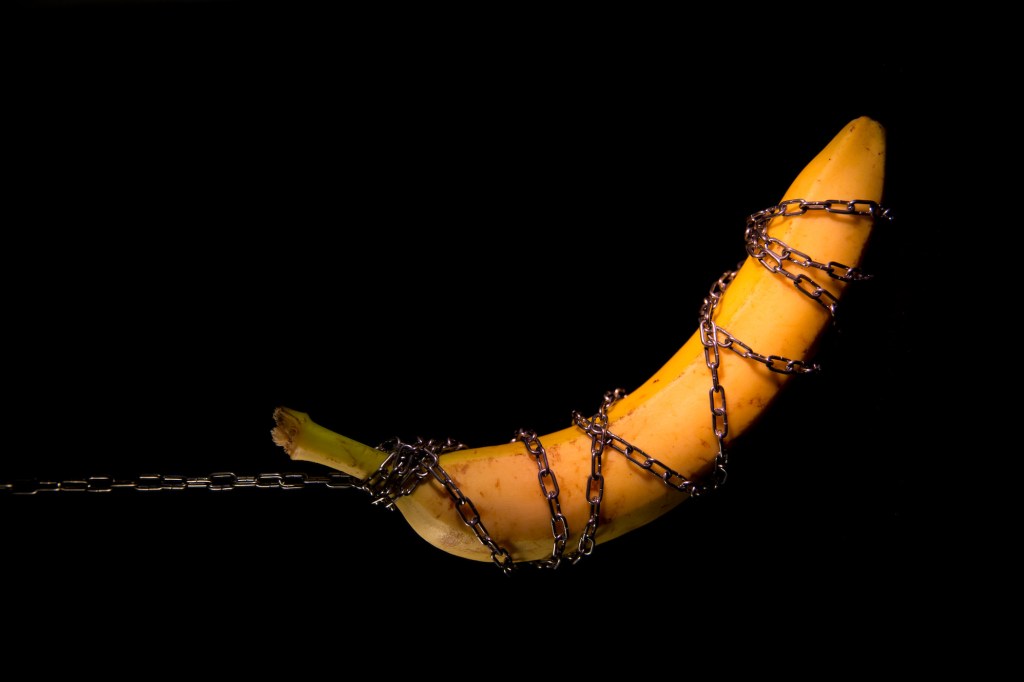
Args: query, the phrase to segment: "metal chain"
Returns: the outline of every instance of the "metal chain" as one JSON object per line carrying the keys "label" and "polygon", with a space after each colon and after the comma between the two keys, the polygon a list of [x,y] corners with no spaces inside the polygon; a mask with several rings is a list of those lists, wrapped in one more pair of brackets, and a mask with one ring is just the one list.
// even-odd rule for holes
{"label": "metal chain", "polygon": [[771,371],[783,374],[806,374],[820,371],[820,366],[816,363],[809,364],[800,360],[790,359],[776,355],[763,355],[756,352],[748,345],[744,343],[723,328],[717,325],[709,325],[706,332],[717,334],[717,347],[729,349],[740,356],[763,364]]}
{"label": "metal chain", "polygon": [[455,483],[443,468],[436,464],[429,470],[434,477],[445,489],[455,504],[455,508],[463,522],[473,531],[480,543],[489,549],[492,562],[507,575],[513,571],[515,565],[510,553],[503,547],[495,542],[491,537],[482,521],[478,511],[470,499],[464,495]]}
{"label": "metal chain", "polygon": [[240,475],[229,472],[216,472],[208,476],[190,477],[171,475],[142,475],[132,478],[115,478],[107,476],[91,476],[87,478],[54,481],[35,478],[0,480],[0,493],[9,493],[17,495],[34,495],[38,493],[61,492],[75,492],[108,493],[116,490],[157,491],[200,489],[214,491],[225,491],[247,488],[293,490],[312,488],[347,489],[361,488],[362,480],[337,471],[321,477],[304,473],[264,473],[254,476]]}
{"label": "metal chain", "polygon": [[373,504],[382,504],[387,508],[392,508],[396,499],[411,494],[418,484],[431,475],[431,469],[437,466],[437,459],[439,455],[447,452],[465,449],[465,445],[449,438],[443,441],[418,439],[415,443],[404,443],[396,438],[377,447],[389,455],[377,470],[367,477],[360,487],[373,497]]}
{"label": "metal chain", "polygon": [[519,429],[512,441],[522,441],[529,455],[534,459],[538,467],[538,478],[541,490],[548,504],[551,518],[551,526],[554,542],[550,559],[539,562],[552,569],[557,568],[561,561],[570,532],[567,519],[562,513],[559,498],[559,488],[557,479],[549,464],[546,450],[541,443],[535,431]]}
{"label": "metal chain", "polygon": [[[704,484],[696,482],[679,473],[673,469],[617,435],[609,431],[607,446],[626,457],[628,461],[662,480],[664,484],[669,487],[696,497],[720,486],[725,480],[726,459],[723,454],[720,460],[716,458],[716,467],[712,474],[713,484]],[[719,450],[724,453],[724,449]]]}
{"label": "metal chain", "polygon": [[582,557],[591,555],[596,544],[595,537],[599,522],[600,509],[604,494],[603,455],[609,439],[607,410],[615,402],[626,395],[622,388],[606,393],[597,414],[587,421],[579,412],[574,411],[572,415],[574,423],[591,437],[591,471],[586,484],[586,495],[589,506],[589,514],[588,519],[578,543],[576,552],[570,556],[572,563],[577,563]]}
{"label": "metal chain", "polygon": [[738,273],[738,269],[725,272],[712,286],[701,307],[699,319],[699,328],[702,343],[705,349],[705,357],[708,368],[712,371],[713,381],[717,383],[717,370],[719,362],[718,348],[726,348],[743,357],[763,364],[770,370],[777,373],[788,374],[794,373],[802,374],[820,371],[820,365],[811,364],[777,355],[764,355],[756,352],[747,344],[743,342],[713,321],[712,315],[726,289]]}
{"label": "metal chain", "polygon": [[[764,364],[770,371],[786,374],[805,374],[820,370],[820,366],[780,356],[760,354],[714,322],[714,313],[725,291],[736,276],[739,268],[725,272],[712,286],[700,309],[699,332],[712,385],[709,394],[712,430],[718,443],[715,461],[707,481],[698,484],[610,431],[607,410],[626,393],[621,389],[606,393],[597,414],[588,419],[573,411],[573,423],[591,437],[591,471],[585,488],[590,514],[574,553],[563,553],[571,532],[559,502],[559,487],[546,452],[535,432],[520,429],[513,440],[521,440],[537,465],[540,489],[549,506],[553,543],[551,558],[520,563],[543,568],[557,569],[566,558],[574,564],[593,552],[604,490],[603,455],[607,447],[621,454],[630,462],[660,478],[668,486],[697,498],[723,485],[727,477],[728,453],[726,441],[729,431],[726,392],[719,378],[720,349],[728,349],[744,358]],[[394,510],[396,500],[413,492],[419,484],[433,476],[451,498],[460,517],[491,554],[492,561],[507,575],[517,566],[509,552],[490,536],[475,506],[438,462],[439,455],[467,447],[455,441],[418,440],[410,444],[394,439],[377,447],[388,455],[383,464],[364,480],[337,471],[323,477],[297,473],[242,476],[222,471],[203,478],[148,474],[128,480],[101,476],[61,481],[47,481],[36,479],[0,480],[0,492],[28,495],[59,491],[109,492],[120,488],[144,491],[202,489],[217,491],[250,488],[295,490],[316,487],[363,490],[373,496],[373,502]],[[769,223],[776,217],[800,216],[814,210],[892,220],[892,214],[872,201],[808,201],[795,198],[748,216],[745,234],[746,252],[772,273],[786,277],[799,290],[835,315],[837,297],[804,274],[794,274],[785,268],[787,262],[824,271],[833,279],[849,282],[866,280],[871,277],[858,269],[833,261],[822,263],[767,233]]]}
{"label": "metal chain", "polygon": [[383,503],[386,508],[393,510],[396,499],[412,493],[416,487],[430,476],[440,483],[454,503],[455,509],[464,523],[471,529],[478,540],[491,551],[491,560],[506,574],[513,570],[514,565],[510,552],[493,540],[472,501],[464,495],[450,475],[440,466],[438,459],[441,454],[463,449],[467,446],[450,439],[443,441],[418,439],[415,443],[404,443],[396,438],[377,447],[389,454],[379,468],[357,486],[372,495],[374,504]]}
{"label": "metal chain", "polygon": [[891,220],[893,216],[889,210],[881,208],[875,201],[861,200],[843,200],[809,201],[802,199],[792,199],[753,214],[747,218],[745,236],[746,252],[772,273],[784,276],[790,280],[798,290],[823,306],[834,316],[838,300],[834,295],[805,274],[795,274],[784,268],[787,261],[803,266],[822,270],[834,279],[844,281],[862,281],[871,277],[856,268],[833,261],[826,263],[816,261],[806,254],[793,248],[776,238],[767,235],[768,224],[776,217],[803,216],[809,211],[821,210],[829,213],[845,215],[870,216],[873,220],[882,219]]}
{"label": "metal chain", "polygon": [[[712,475],[711,489],[717,488],[725,483],[727,476],[728,453],[725,440],[728,433],[728,420],[725,389],[719,380],[718,371],[720,364],[719,342],[716,324],[713,319],[713,314],[728,287],[738,273],[738,269],[725,272],[712,286],[708,295],[703,301],[700,313],[699,330],[705,358],[705,363],[711,374],[712,386],[709,392],[712,428],[717,442],[717,449]],[[678,484],[685,485],[690,493],[698,497],[708,491],[706,486],[687,485],[686,479],[681,479]],[[671,480],[666,478],[666,484]]]}

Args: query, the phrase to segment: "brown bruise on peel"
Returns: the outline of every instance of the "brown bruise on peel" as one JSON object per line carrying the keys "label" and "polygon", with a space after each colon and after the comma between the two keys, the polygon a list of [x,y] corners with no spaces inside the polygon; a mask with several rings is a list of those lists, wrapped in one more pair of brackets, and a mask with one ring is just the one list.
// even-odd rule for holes
{"label": "brown bruise on peel", "polygon": [[466,471],[466,463],[458,463],[446,468],[450,476],[457,481],[458,477],[462,476]]}
{"label": "brown bruise on peel", "polygon": [[548,460],[548,465],[553,471],[557,469],[557,465],[561,463],[562,457],[562,448],[561,444],[557,444],[546,449]]}

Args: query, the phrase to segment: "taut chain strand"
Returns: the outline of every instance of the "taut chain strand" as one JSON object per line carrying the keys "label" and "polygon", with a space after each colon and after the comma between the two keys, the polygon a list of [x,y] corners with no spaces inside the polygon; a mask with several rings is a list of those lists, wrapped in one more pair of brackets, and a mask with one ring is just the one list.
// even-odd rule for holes
{"label": "taut chain strand", "polygon": [[225,491],[247,488],[297,490],[316,488],[343,489],[361,488],[363,480],[340,472],[332,472],[328,475],[318,476],[301,473],[265,473],[254,476],[239,475],[229,472],[217,472],[208,476],[190,477],[163,474],[143,475],[130,478],[114,478],[107,476],[91,476],[87,478],[52,481],[35,478],[0,481],[0,493],[6,492],[18,495],[32,495],[51,492],[77,492],[106,493],[118,490],[155,491],[200,489],[214,491]]}
{"label": "taut chain strand", "polygon": [[607,411],[611,404],[623,397],[625,393],[621,388],[606,393],[598,412],[592,419],[586,420],[579,412],[573,411],[573,422],[591,437],[591,471],[587,482],[586,493],[590,511],[587,522],[578,543],[576,552],[570,556],[572,563],[576,563],[584,556],[590,556],[595,546],[595,537],[599,521],[600,509],[604,492],[604,478],[602,473],[603,455],[609,439]]}
{"label": "taut chain strand", "polygon": [[538,467],[538,475],[541,491],[547,501],[551,518],[551,525],[554,542],[550,559],[543,561],[549,568],[557,568],[561,560],[569,535],[568,521],[562,513],[559,500],[559,488],[555,474],[550,467],[546,451],[535,432],[520,429],[513,440],[517,440],[523,442],[530,456],[534,458]]}
{"label": "taut chain strand", "polygon": [[[626,395],[622,388],[606,393],[597,414],[588,419],[573,411],[572,423],[591,437],[591,470],[585,489],[590,512],[575,551],[564,554],[571,533],[559,501],[559,485],[537,433],[520,429],[512,440],[522,442],[537,465],[541,493],[549,507],[553,540],[551,558],[515,563],[508,551],[491,537],[475,506],[438,462],[442,454],[467,447],[453,440],[422,440],[406,444],[396,438],[377,447],[388,455],[378,469],[364,480],[337,471],[321,477],[300,473],[268,473],[245,477],[225,471],[201,478],[169,475],[144,475],[124,480],[103,476],[57,481],[34,479],[0,480],[0,492],[27,495],[49,492],[109,492],[121,489],[144,491],[198,489],[220,491],[248,488],[292,490],[315,488],[363,490],[372,496],[372,502],[393,510],[396,499],[412,493],[428,477],[438,482],[452,499],[459,516],[491,554],[492,561],[507,575],[520,565],[556,570],[565,559],[574,564],[593,552],[604,492],[603,457],[608,448],[626,457],[628,461],[660,478],[668,486],[697,498],[718,488],[726,482],[728,461],[727,438],[729,431],[725,386],[718,379],[722,348],[784,374],[804,374],[819,371],[819,365],[775,355],[762,355],[714,322],[714,311],[739,270],[728,270],[713,284],[699,311],[699,332],[711,381],[709,396],[711,427],[718,443],[714,465],[706,481],[694,482],[610,431],[607,409]],[[796,274],[787,269],[787,263],[823,271],[832,279],[847,282],[868,280],[871,276],[854,267],[832,261],[823,263],[767,234],[769,224],[774,218],[805,215],[810,210],[891,220],[893,215],[875,202],[863,200],[808,201],[795,198],[748,216],[745,233],[746,252],[766,269],[791,281],[794,287],[835,315],[837,297],[804,273]]]}

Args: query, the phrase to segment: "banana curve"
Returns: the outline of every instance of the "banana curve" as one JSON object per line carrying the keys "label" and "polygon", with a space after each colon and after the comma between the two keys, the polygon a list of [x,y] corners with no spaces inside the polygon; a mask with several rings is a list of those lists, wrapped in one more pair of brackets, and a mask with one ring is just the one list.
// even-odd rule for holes
{"label": "banana curve", "polygon": [[[699,332],[695,332],[657,372],[608,410],[608,429],[690,479],[708,472],[717,452],[709,401],[710,377]],[[516,442],[445,453],[438,460],[465,497],[472,501],[489,536],[518,562],[548,558],[552,552],[552,524],[549,506],[539,487],[537,465],[522,443]],[[795,289],[791,281],[768,272],[757,260],[748,257],[723,295],[714,322],[759,352],[806,361],[830,322],[829,312]],[[871,118],[861,117],[848,123],[797,177],[782,199],[881,201],[885,154],[884,128]],[[603,456],[604,493],[596,542],[606,542],[664,514],[688,497],[612,451]],[[820,213],[774,219],[768,233],[816,259],[858,266],[872,228],[871,217]],[[436,481],[430,480],[394,504],[412,527],[426,541],[444,551],[472,560],[492,561],[491,551],[463,521],[449,492]],[[560,504],[571,533],[566,549],[574,548],[589,515],[587,480],[591,470],[591,439],[574,426],[541,436],[552,472],[557,476]],[[722,350],[719,377],[727,396],[729,440],[736,439],[760,416],[792,376],[769,371],[767,367]],[[839,297],[844,285],[819,271],[788,263],[824,285]],[[293,458],[324,461],[313,446]],[[356,468],[364,475],[372,462]]]}

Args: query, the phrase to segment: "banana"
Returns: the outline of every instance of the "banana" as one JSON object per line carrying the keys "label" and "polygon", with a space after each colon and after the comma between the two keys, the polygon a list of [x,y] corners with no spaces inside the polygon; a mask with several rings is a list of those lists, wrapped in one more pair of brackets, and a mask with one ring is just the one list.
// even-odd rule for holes
{"label": "banana", "polygon": [[[741,436],[761,415],[798,369],[804,368],[831,321],[831,312],[860,261],[878,214],[854,209],[865,204],[876,209],[882,195],[885,161],[885,129],[875,120],[862,116],[849,122],[805,167],[782,197],[779,206],[801,208],[793,199],[819,203],[818,209],[794,216],[785,208],[763,221],[769,226],[751,251],[750,220],[747,234],[748,256],[741,266],[714,286],[700,318],[699,328],[657,372],[635,390],[605,404],[594,418],[575,418],[571,427],[537,437],[529,433],[510,443],[440,452],[435,467],[421,468],[417,479],[391,501],[419,536],[443,551],[472,560],[493,561],[504,567],[520,562],[559,562],[564,549],[580,548],[575,557],[659,517],[702,489],[695,481],[708,480],[722,462],[720,446]],[[351,440],[313,422],[307,414],[283,407],[276,409],[273,439],[292,459],[319,463],[361,479],[374,476],[389,453]],[[829,277],[822,265],[840,278]]]}

